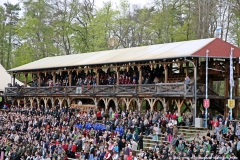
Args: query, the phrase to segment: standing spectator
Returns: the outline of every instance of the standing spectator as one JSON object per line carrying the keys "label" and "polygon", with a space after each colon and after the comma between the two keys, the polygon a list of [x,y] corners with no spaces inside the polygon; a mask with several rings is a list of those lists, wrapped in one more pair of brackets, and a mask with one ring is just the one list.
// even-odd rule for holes
{"label": "standing spectator", "polygon": [[211,130],[212,130],[213,117],[212,116],[210,112],[208,112],[207,121],[208,129]]}
{"label": "standing spectator", "polygon": [[239,140],[240,138],[240,126],[238,126],[238,128],[235,134],[238,138]]}
{"label": "standing spectator", "polygon": [[101,120],[102,119],[101,114],[100,108],[97,112],[97,120]]}
{"label": "standing spectator", "polygon": [[239,160],[240,158],[240,139],[238,137],[237,142],[237,154]]}
{"label": "standing spectator", "polygon": [[190,79],[187,75],[185,78],[185,83],[190,83]]}

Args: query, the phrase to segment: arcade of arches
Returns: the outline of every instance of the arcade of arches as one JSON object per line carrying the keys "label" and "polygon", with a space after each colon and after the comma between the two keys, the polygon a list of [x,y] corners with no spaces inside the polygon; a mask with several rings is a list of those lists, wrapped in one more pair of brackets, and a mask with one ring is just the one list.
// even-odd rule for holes
{"label": "arcade of arches", "polygon": [[42,105],[51,107],[59,104],[61,106],[59,107],[69,106],[72,104],[76,104],[80,101],[84,104],[90,104],[94,105],[98,108],[100,109],[104,109],[108,110],[110,107],[114,110],[118,110],[116,109],[120,108],[123,110],[133,110],[131,111],[137,110],[143,112],[147,110],[163,111],[165,112],[167,111],[176,112],[180,115],[186,111],[191,112],[193,104],[191,99],[179,99],[155,98],[114,98],[110,97],[106,98],[79,98],[73,97],[75,98],[69,97],[71,98],[61,97],[56,98],[50,97],[40,98],[30,97],[26,97],[23,99],[14,99],[12,102],[13,105],[23,106],[33,106],[37,107]]}

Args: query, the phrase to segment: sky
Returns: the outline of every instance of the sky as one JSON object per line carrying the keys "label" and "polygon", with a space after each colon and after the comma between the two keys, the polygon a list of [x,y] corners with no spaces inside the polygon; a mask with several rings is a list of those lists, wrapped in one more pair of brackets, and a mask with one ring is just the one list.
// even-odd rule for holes
{"label": "sky", "polygon": [[[146,5],[152,0],[129,0],[130,4],[136,4],[141,6],[142,8],[145,4]],[[104,1],[105,2],[111,1],[113,5],[118,4],[119,4],[119,1],[121,0],[95,0],[96,5],[100,7],[103,6]],[[0,0],[0,5],[2,5],[7,2],[9,2],[15,4],[19,2],[19,0]]]}

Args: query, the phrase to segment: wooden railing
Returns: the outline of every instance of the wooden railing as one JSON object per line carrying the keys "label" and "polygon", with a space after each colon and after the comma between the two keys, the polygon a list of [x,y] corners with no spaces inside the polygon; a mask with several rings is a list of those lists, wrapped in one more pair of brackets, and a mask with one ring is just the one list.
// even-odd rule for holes
{"label": "wooden railing", "polygon": [[103,96],[110,95],[145,95],[149,94],[170,96],[176,95],[185,96],[193,96],[194,94],[194,84],[192,83],[187,84],[185,83],[160,83],[156,84],[152,84],[132,85],[108,85],[86,86],[69,86],[47,87],[9,87],[5,88],[5,95],[8,96],[41,96],[45,95],[49,96],[54,95],[62,95],[66,96],[71,95],[105,95]]}

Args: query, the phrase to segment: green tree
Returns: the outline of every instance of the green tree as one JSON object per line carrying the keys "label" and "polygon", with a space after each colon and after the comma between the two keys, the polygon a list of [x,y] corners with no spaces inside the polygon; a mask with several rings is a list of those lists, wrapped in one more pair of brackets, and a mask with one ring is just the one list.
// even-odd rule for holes
{"label": "green tree", "polygon": [[[5,35],[7,38],[7,49],[6,64],[6,68],[10,69],[10,65],[11,61],[10,61],[12,54],[12,50],[15,49],[13,45],[15,40],[14,38],[15,32],[16,27],[15,27],[19,19],[19,11],[21,10],[18,3],[14,5],[8,2],[6,3],[4,3],[5,8],[6,24],[6,29],[4,29],[5,33]],[[3,26],[4,28],[4,23]]]}
{"label": "green tree", "polygon": [[6,38],[5,34],[6,30],[5,27],[6,29],[5,24],[6,26],[6,21],[5,8],[1,6],[0,7],[0,36],[1,34],[0,39],[0,44],[1,42],[0,49],[0,61],[1,59],[0,63],[4,66],[5,64],[4,60],[5,58],[4,54],[5,55]]}
{"label": "green tree", "polygon": [[[52,16],[51,11],[51,7],[42,0],[34,1],[30,0],[28,1],[24,1],[23,4],[24,11],[24,15],[21,20],[22,21],[19,21],[17,32],[19,37],[23,43],[22,44],[19,48],[19,50],[26,50],[25,53],[30,53],[30,55],[28,55],[30,61],[31,60],[37,60],[44,57],[49,56],[58,55],[58,51],[55,46],[54,43],[53,39],[54,35],[54,30],[52,26],[51,25],[51,18]],[[16,54],[22,54],[18,51],[16,51]],[[17,55],[20,56],[22,55]]]}

